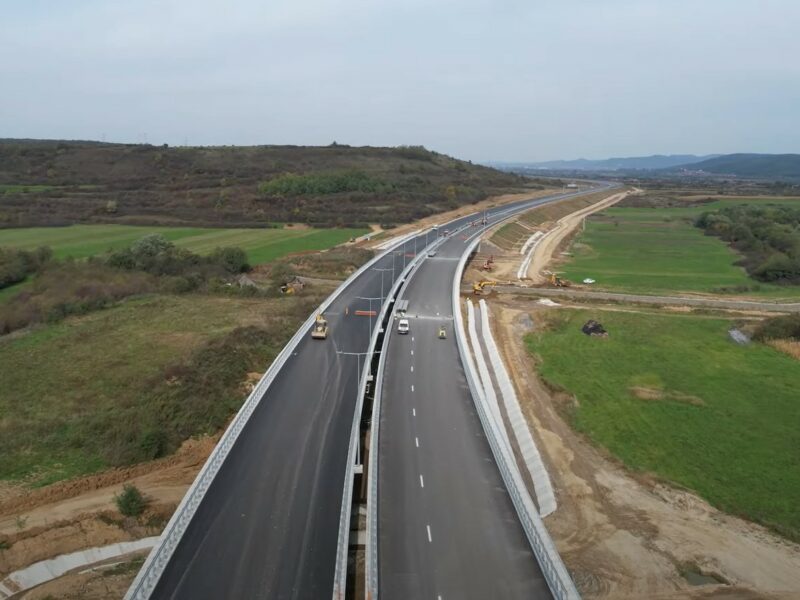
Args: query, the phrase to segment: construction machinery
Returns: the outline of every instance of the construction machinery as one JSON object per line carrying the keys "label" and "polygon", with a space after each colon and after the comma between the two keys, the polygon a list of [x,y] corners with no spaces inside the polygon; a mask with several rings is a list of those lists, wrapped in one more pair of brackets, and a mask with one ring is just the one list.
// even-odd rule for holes
{"label": "construction machinery", "polygon": [[328,334],[328,324],[323,314],[317,314],[312,330],[311,337],[314,339],[326,339]]}
{"label": "construction machinery", "polygon": [[550,285],[557,287],[569,287],[573,284],[569,280],[562,278],[555,273],[551,273],[549,280]]}
{"label": "construction machinery", "polygon": [[485,271],[490,272],[493,270],[493,266],[494,262],[493,255],[490,255],[484,262],[481,268],[481,270]]}
{"label": "construction machinery", "polygon": [[473,283],[473,295],[480,295],[484,294],[487,287],[490,288],[499,284],[495,281],[484,280],[477,282]]}

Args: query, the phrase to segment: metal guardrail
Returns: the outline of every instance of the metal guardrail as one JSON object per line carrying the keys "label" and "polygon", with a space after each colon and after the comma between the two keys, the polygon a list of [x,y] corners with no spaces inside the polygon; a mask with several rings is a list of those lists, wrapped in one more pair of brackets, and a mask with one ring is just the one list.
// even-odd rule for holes
{"label": "metal guardrail", "polygon": [[[360,423],[370,366],[382,325],[392,304],[389,299],[394,297],[411,273],[425,257],[430,249],[440,242],[437,238],[428,245],[423,248],[398,276],[386,297],[376,322],[367,350],[365,363],[360,378],[358,399],[351,432],[341,510],[333,595],[333,600],[343,600],[346,590],[348,546],[349,548],[350,519],[352,507],[353,479],[357,447],[360,441]],[[374,446],[370,445],[370,472],[373,465],[378,463],[373,459],[372,450]],[[374,407],[372,418],[374,424],[375,418]],[[405,244],[409,239],[405,239],[400,243]]]}
{"label": "metal guardrail", "polygon": [[264,395],[275,378],[302,339],[307,335],[314,322],[316,315],[324,311],[357,279],[385,256],[406,242],[401,239],[398,243],[376,256],[348,277],[308,318],[284,347],[254,388],[225,432],[197,476],[162,533],[160,542],[150,553],[125,596],[125,600],[145,600],[150,597],[197,509],[235,443]]}
{"label": "metal guardrail", "polygon": [[460,283],[467,260],[480,241],[478,237],[467,248],[458,265],[453,283],[452,298],[455,326],[454,330],[459,352],[476,409],[500,472],[524,530],[553,596],[558,600],[579,600],[580,596],[547,530],[532,501],[514,461],[501,441],[501,435],[487,410],[486,401],[478,381],[475,366],[466,344],[466,337],[460,303]]}

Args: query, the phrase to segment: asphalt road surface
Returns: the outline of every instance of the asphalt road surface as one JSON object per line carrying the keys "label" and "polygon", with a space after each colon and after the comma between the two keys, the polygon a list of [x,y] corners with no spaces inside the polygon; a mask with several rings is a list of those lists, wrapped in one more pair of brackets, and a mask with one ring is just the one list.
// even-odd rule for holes
{"label": "asphalt road surface", "polygon": [[[291,599],[328,598],[333,590],[337,538],[349,440],[356,405],[357,383],[357,358],[336,352],[364,352],[368,345],[370,319],[354,315],[355,310],[369,308],[370,303],[357,297],[381,297],[381,272],[369,270],[351,284],[326,313],[331,328],[327,341],[312,340],[307,336],[267,390],[202,501],[156,587],[153,598],[208,599]],[[499,476],[488,468],[485,480],[470,479],[470,489],[485,486],[481,502],[491,501],[492,526],[500,524],[508,530],[493,541],[506,543],[516,525],[516,515],[501,507],[504,495]],[[399,276],[402,262],[425,244],[425,235],[407,241],[399,251],[383,258],[375,268],[395,268]],[[504,558],[518,551],[519,574],[527,574],[522,581],[537,579],[521,537],[508,549],[495,548]],[[461,426],[480,444],[480,451],[488,450],[477,421],[464,400]],[[440,376],[460,389],[465,385],[458,361],[442,359]],[[492,212],[499,214],[550,201],[555,197],[503,206]],[[433,530],[442,553],[446,529]],[[464,529],[483,530],[485,521],[479,520],[472,525],[459,523]],[[392,273],[383,273],[383,291],[388,292],[392,282]],[[452,230],[476,217],[464,217],[445,226]],[[477,564],[453,554],[453,560],[474,569]],[[442,289],[452,281],[443,269],[439,285]],[[463,389],[453,396],[454,403],[465,398]],[[484,531],[484,543],[490,544],[492,536]],[[448,356],[453,352],[452,339],[447,342]],[[372,309],[379,310],[379,302],[372,302]],[[487,453],[479,460],[492,460]],[[455,266],[453,262],[432,263]],[[460,501],[471,501],[462,495]]]}
{"label": "asphalt road surface", "polygon": [[[404,296],[408,301],[409,335],[392,334],[388,340],[380,422],[378,481],[378,551],[380,599],[385,600],[417,598],[441,599],[546,598],[552,597],[528,542],[485,437],[468,388],[453,333],[452,310],[452,284],[458,262],[466,243],[459,235],[442,245],[435,258],[427,258],[407,285]],[[445,340],[437,339],[438,326],[445,325],[449,336]]]}

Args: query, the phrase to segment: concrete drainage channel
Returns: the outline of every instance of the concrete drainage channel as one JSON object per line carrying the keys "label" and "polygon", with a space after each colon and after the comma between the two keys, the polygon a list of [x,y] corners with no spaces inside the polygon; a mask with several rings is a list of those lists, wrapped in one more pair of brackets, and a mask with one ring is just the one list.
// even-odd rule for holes
{"label": "concrete drainage channel", "polygon": [[127,542],[121,542],[102,547],[92,548],[74,552],[38,562],[7,575],[0,583],[0,600],[11,598],[42,584],[85,567],[85,570],[91,570],[92,566],[100,564],[110,566],[107,561],[114,559],[121,560],[125,557],[151,549],[158,541],[159,537],[151,537]]}

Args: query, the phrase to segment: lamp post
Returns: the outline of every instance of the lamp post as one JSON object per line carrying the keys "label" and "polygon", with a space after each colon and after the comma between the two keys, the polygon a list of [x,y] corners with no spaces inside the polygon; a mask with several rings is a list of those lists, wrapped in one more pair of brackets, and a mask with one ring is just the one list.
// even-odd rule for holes
{"label": "lamp post", "polygon": [[[392,271],[394,273],[394,269],[382,268],[373,268],[372,271],[380,271],[381,275],[381,293],[382,305],[385,300],[386,296],[384,292],[384,272]],[[392,278],[394,279],[394,274]]]}
{"label": "lamp post", "polygon": [[374,300],[382,300],[382,298],[359,297],[356,297],[356,299],[369,301],[369,324],[368,341],[372,331],[371,321],[372,319],[372,313],[371,302]]}
{"label": "lamp post", "polygon": [[[346,352],[336,350],[338,355],[355,356],[357,359],[356,384],[356,392],[357,396],[356,401],[356,405],[358,405],[358,396],[360,392],[360,372],[361,374],[360,357],[375,354],[378,352]],[[361,465],[360,446],[360,434],[359,437],[356,441],[356,465]]]}

